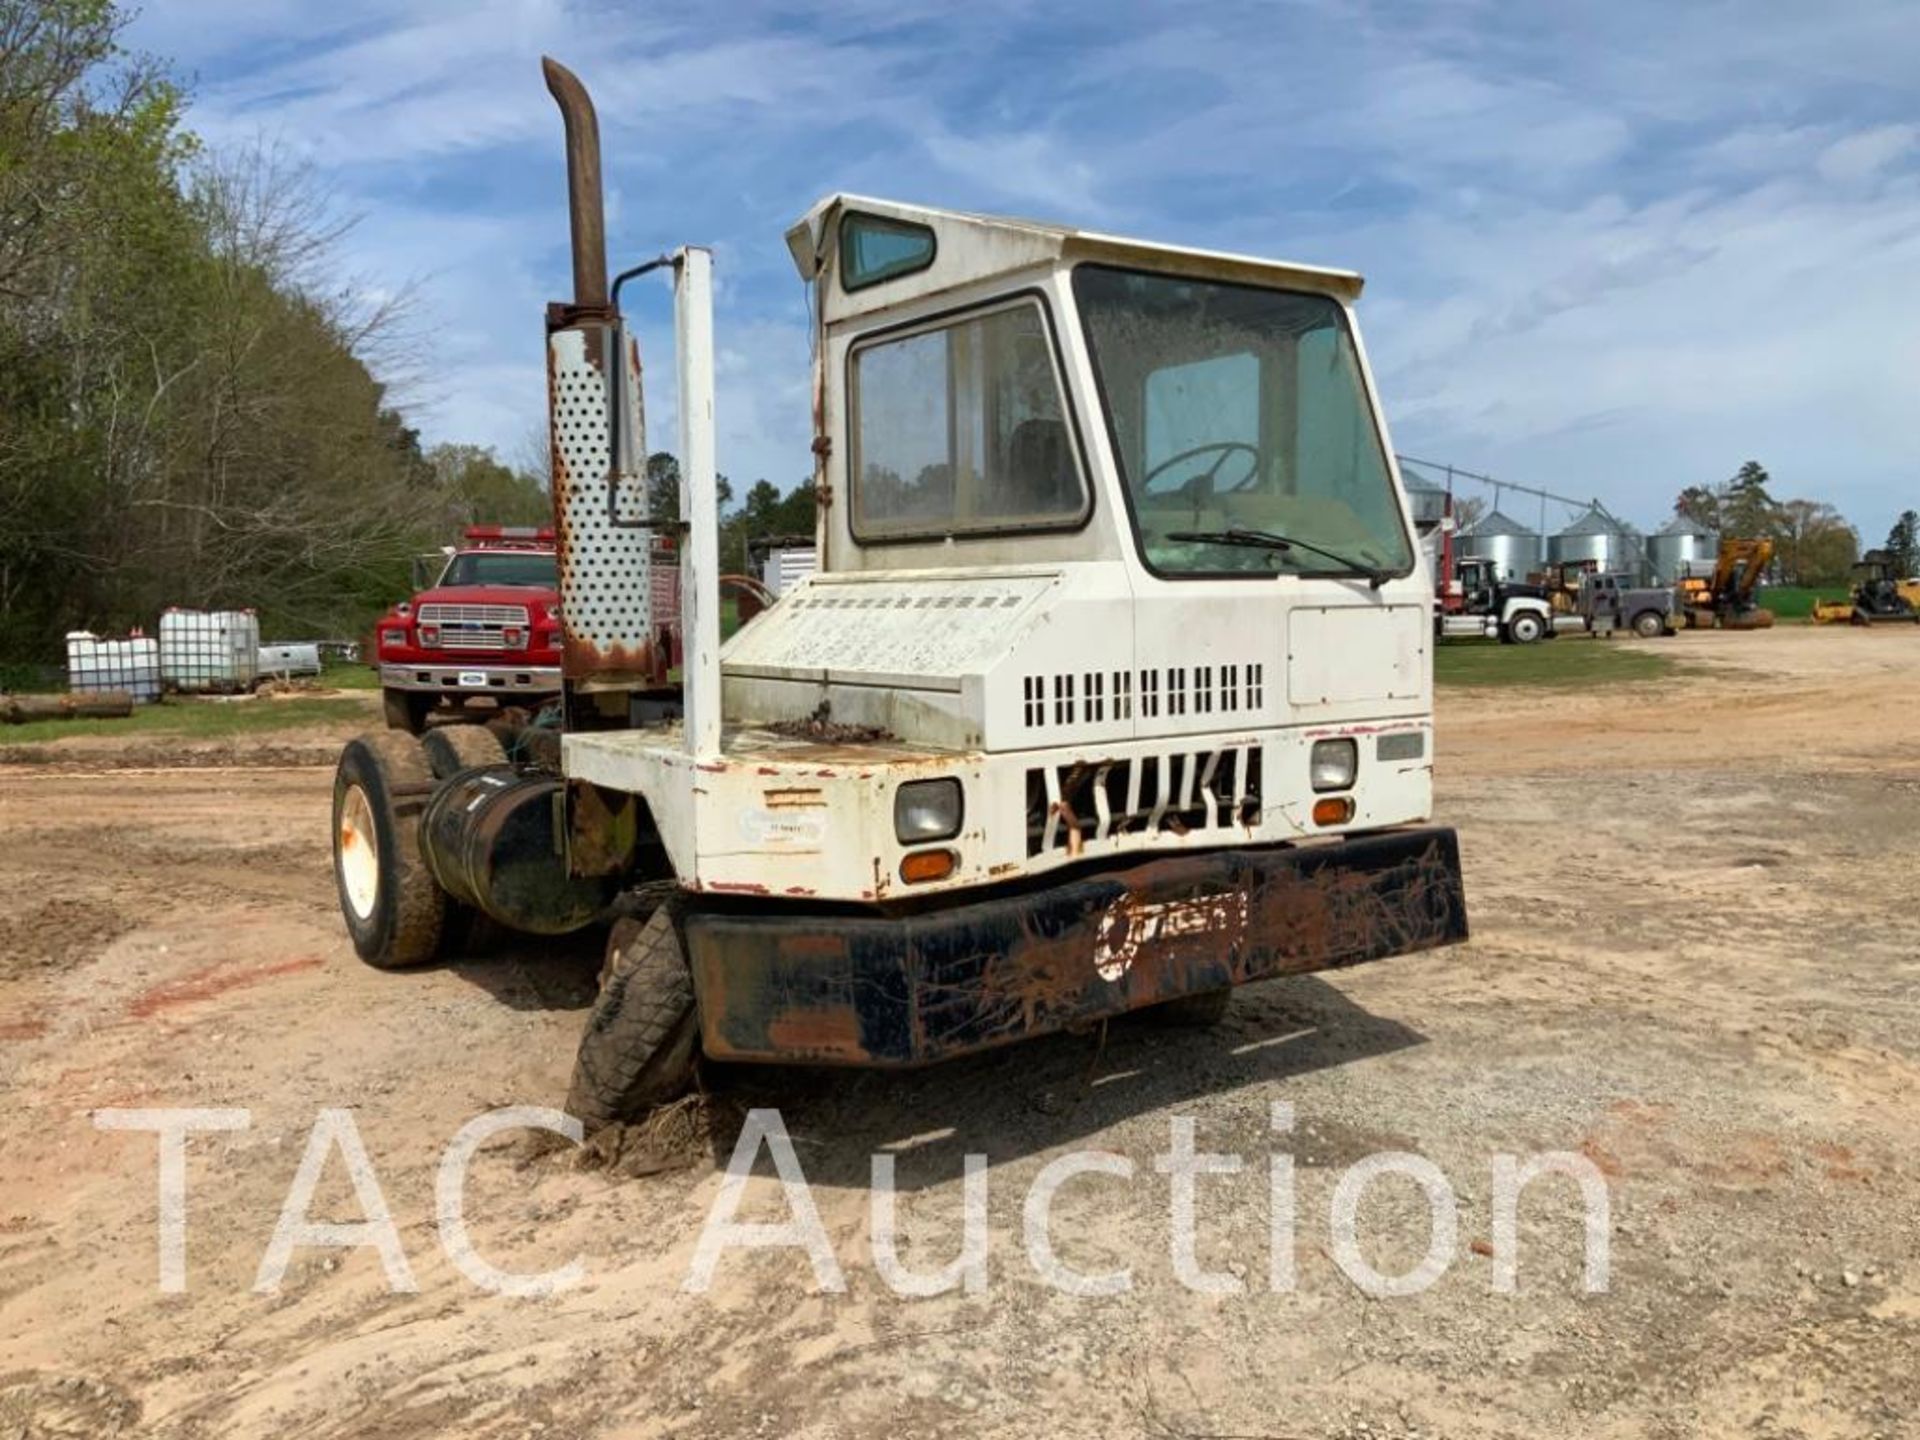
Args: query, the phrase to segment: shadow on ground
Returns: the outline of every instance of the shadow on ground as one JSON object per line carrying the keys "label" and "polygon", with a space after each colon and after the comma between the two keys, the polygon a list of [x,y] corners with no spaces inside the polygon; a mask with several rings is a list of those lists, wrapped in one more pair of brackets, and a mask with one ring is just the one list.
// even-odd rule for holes
{"label": "shadow on ground", "polygon": [[470,934],[463,937],[443,964],[449,970],[515,1011],[587,1011],[597,994],[597,976],[603,960],[606,932],[598,926],[565,936],[547,937],[518,934],[479,920]]}
{"label": "shadow on ground", "polygon": [[1319,978],[1299,975],[1241,988],[1222,1024],[1210,1030],[1175,1029],[1140,1013],[1083,1034],[1058,1034],[912,1071],[749,1066],[707,1066],[710,1163],[725,1167],[746,1109],[769,1106],[780,1111],[810,1183],[866,1190],[874,1152],[895,1152],[897,1186],[909,1191],[950,1180],[961,1172],[965,1154],[985,1154],[994,1165],[1084,1140],[1139,1114],[1162,1109],[1173,1111],[1242,1089],[1424,1044],[1425,1036],[1396,1020],[1374,1015]]}

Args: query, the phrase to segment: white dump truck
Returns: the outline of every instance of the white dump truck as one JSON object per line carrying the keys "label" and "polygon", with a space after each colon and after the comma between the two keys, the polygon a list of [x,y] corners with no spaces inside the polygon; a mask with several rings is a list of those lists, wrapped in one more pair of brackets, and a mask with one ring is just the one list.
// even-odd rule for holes
{"label": "white dump truck", "polygon": [[[1431,594],[1356,325],[1357,274],[845,195],[824,199],[787,232],[794,264],[811,290],[818,569],[723,645],[720,641],[710,253],[691,245],[606,282],[595,115],[575,77],[549,60],[546,78],[567,123],[575,295],[546,317],[564,682],[557,745],[472,726],[371,734],[347,745],[335,785],[335,859],[342,909],[360,956],[379,967],[420,963],[457,948],[473,914],[537,935],[609,925],[608,954],[567,1103],[590,1126],[640,1111],[688,1085],[697,1059],[912,1066],[1148,1007],[1192,1020],[1218,1019],[1233,985],[1446,946],[1468,929],[1454,832],[1432,825]],[[647,514],[639,362],[618,310],[621,286],[648,269],[673,279],[684,526],[659,526]],[[661,587],[677,587],[685,664],[670,687],[657,681]]]}

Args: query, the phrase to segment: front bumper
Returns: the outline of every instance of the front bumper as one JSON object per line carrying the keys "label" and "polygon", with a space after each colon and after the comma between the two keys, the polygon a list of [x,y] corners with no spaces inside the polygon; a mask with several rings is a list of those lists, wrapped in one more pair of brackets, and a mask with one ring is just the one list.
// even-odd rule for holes
{"label": "front bumper", "polygon": [[[383,663],[380,668],[381,684],[384,689],[466,695],[501,693],[521,695],[557,694],[562,688],[561,669],[557,666],[503,665],[490,661],[463,665]],[[481,683],[474,683],[474,677],[480,677]]]}
{"label": "front bumper", "polygon": [[1457,943],[1468,935],[1457,839],[1451,828],[1418,828],[1377,833],[1325,845],[1223,849],[1159,860],[1016,893],[894,916],[871,913],[800,913],[760,906],[693,913],[685,927],[706,1053],[720,1059],[910,1067],[1190,995],[1280,975],[1310,972]]}

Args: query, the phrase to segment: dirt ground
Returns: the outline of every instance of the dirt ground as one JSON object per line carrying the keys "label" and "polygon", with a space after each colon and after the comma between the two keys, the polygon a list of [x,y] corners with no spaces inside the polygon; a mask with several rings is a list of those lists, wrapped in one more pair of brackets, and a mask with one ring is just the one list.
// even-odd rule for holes
{"label": "dirt ground", "polygon": [[[1213,1033],[1118,1023],[1105,1038],[1063,1036],[912,1076],[764,1070],[720,1076],[715,1137],[681,1168],[636,1177],[502,1140],[473,1162],[466,1200],[473,1243],[494,1265],[524,1271],[584,1261],[584,1281],[545,1300],[483,1294],[446,1259],[433,1222],[435,1166],[459,1125],[486,1108],[562,1096],[598,955],[505,948],[427,972],[379,974],[354,961],[335,911],[325,833],[334,733],[231,742],[208,753],[81,746],[0,771],[0,1436],[614,1436],[1086,1434],[1159,1437],[1915,1436],[1920,1425],[1920,634],[1790,629],[1672,638],[1679,677],[1600,693],[1443,692],[1438,814],[1460,828],[1475,939],[1463,948],[1245,989]],[[1458,1197],[1459,1254],[1424,1294],[1369,1299],[1334,1263],[1327,1204],[1345,1167],[1379,1150],[1411,1150],[1440,1168]],[[799,1252],[728,1253],[705,1295],[681,1291],[732,1140],[725,1117],[750,1104],[781,1108],[848,1287],[824,1293]],[[418,1292],[391,1293],[374,1251],[297,1251],[277,1295],[254,1294],[255,1276],[319,1109],[349,1110],[396,1222]],[[877,1150],[898,1157],[905,1262],[932,1269],[958,1249],[962,1155],[989,1156],[989,1282],[979,1294],[897,1297],[872,1260],[867,1166]],[[1583,1290],[1578,1197],[1566,1181],[1540,1181],[1522,1205],[1518,1292],[1494,1292],[1489,1209],[1494,1155],[1579,1151],[1611,1181],[1610,1288]],[[251,1126],[190,1141],[187,1291],[156,1290],[156,1142],[92,1125],[100,1108],[244,1106]],[[1168,1182],[1153,1170],[1175,1114],[1193,1117],[1202,1148],[1246,1157],[1242,1173],[1199,1181],[1200,1262],[1247,1279],[1241,1295],[1188,1291],[1169,1260]],[[1131,1266],[1129,1292],[1081,1299],[1044,1284],[1021,1245],[1022,1198],[1049,1160],[1085,1148],[1130,1158],[1134,1178],[1082,1177],[1058,1191],[1053,1228],[1062,1261],[1088,1272]],[[1426,1202],[1396,1179],[1368,1192],[1360,1239],[1381,1270],[1409,1268],[1427,1244]],[[1268,1154],[1296,1162],[1296,1285],[1268,1289]],[[361,1218],[336,1155],[314,1203],[320,1218]],[[747,1218],[784,1218],[775,1184],[751,1186]],[[1291,1135],[1270,1128],[1273,1101],[1294,1105]]]}

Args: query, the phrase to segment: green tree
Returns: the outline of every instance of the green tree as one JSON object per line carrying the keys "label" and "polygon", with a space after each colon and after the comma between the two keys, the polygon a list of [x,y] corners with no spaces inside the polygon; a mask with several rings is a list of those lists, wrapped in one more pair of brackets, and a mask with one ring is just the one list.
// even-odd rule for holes
{"label": "green tree", "polygon": [[208,156],[182,124],[184,100],[159,63],[122,47],[126,13],[112,0],[0,0],[0,658],[56,655],[63,629],[152,626],[165,605],[249,606],[285,635],[351,633],[406,587],[409,555],[443,537],[444,495],[381,375],[405,369],[403,304],[339,282],[330,262],[343,231],[309,172],[264,148]]}
{"label": "green tree", "polygon": [[1771,477],[1759,462],[1750,460],[1744,463],[1726,485],[1720,499],[1721,529],[1728,534],[1744,537],[1776,536],[1779,526],[1779,508],[1769,492]]}
{"label": "green tree", "polygon": [[1910,509],[1901,513],[1890,531],[1883,548],[1887,551],[1897,578],[1911,578],[1920,575],[1920,514]]}
{"label": "green tree", "polygon": [[1830,503],[1790,499],[1779,506],[1776,539],[1779,572],[1786,583],[1809,586],[1830,586],[1846,580],[1859,551],[1859,536]]}
{"label": "green tree", "polygon": [[450,530],[472,524],[547,525],[552,524],[552,503],[544,487],[534,477],[503,464],[491,449],[469,444],[442,443],[426,453],[425,463],[446,510]]}
{"label": "green tree", "polygon": [[1684,488],[1675,500],[1674,512],[1707,532],[1718,534],[1722,527],[1722,504],[1720,492],[1713,488],[1697,484]]}

